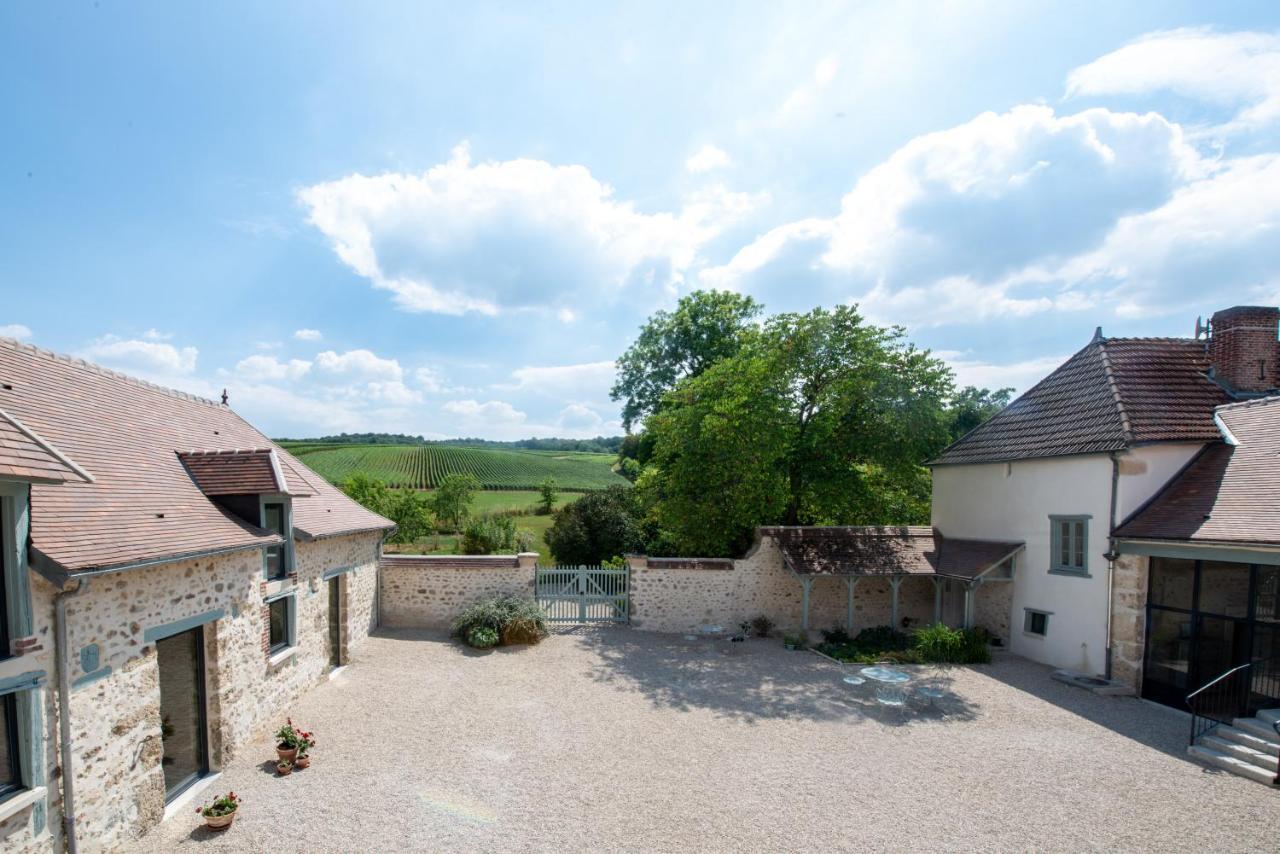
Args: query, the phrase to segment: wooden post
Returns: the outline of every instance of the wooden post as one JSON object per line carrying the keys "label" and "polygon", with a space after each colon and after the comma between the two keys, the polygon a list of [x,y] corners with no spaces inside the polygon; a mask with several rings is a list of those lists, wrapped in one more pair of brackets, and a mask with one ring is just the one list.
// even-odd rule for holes
{"label": "wooden post", "polygon": [[813,578],[809,577],[801,577],[802,589],[802,630],[807,633],[809,629],[810,596]]}
{"label": "wooden post", "polygon": [[852,636],[854,632],[855,622],[855,589],[859,579],[853,576],[846,576],[847,592],[847,609],[846,630],[848,634]]}
{"label": "wooden post", "polygon": [[891,619],[891,625],[895,631],[898,630],[899,621],[898,617],[899,609],[899,586],[902,580],[902,576],[891,576],[890,581],[892,592]]}

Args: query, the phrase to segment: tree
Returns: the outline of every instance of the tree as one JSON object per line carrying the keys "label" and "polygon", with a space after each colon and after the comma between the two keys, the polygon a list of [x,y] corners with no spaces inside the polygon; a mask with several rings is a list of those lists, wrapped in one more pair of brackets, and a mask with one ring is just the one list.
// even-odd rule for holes
{"label": "tree", "polygon": [[1010,388],[1002,388],[995,390],[967,386],[954,395],[948,408],[950,441],[954,442],[1004,409],[1011,401],[1014,389]]}
{"label": "tree", "polygon": [[662,547],[707,556],[735,554],[749,544],[754,528],[762,524],[896,524],[928,522],[929,477],[921,464],[948,442],[948,424],[944,403],[952,393],[951,372],[943,362],[907,343],[902,328],[882,328],[866,323],[852,306],[775,316],[736,354],[677,386],[647,423],[654,445],[653,461],[636,482],[643,503],[658,528]]}
{"label": "tree", "polygon": [[517,533],[515,520],[511,516],[502,514],[487,514],[471,520],[466,524],[461,544],[463,553],[470,555],[486,555],[512,551],[515,547]]}
{"label": "tree", "polygon": [[572,503],[565,505],[556,512],[554,521],[544,538],[557,562],[566,565],[597,565],[615,556],[643,549],[645,540],[639,511],[630,487],[618,485],[600,491],[590,492]]}
{"label": "tree", "polygon": [[363,474],[354,474],[343,483],[342,490],[349,497],[371,511],[390,518],[390,512],[391,494],[387,487],[381,482]]}
{"label": "tree", "polygon": [[443,478],[432,495],[431,508],[438,527],[444,530],[457,531],[463,527],[469,515],[470,504],[474,494],[480,487],[478,480],[471,474],[449,474]]}
{"label": "tree", "polygon": [[539,511],[544,515],[550,515],[554,510],[558,493],[556,481],[552,478],[547,478],[540,484],[539,489],[540,496],[539,503]]}
{"label": "tree", "polygon": [[674,312],[658,311],[644,324],[636,340],[617,361],[618,376],[611,390],[611,399],[623,402],[622,423],[629,432],[632,425],[656,411],[664,394],[672,389],[682,379],[695,377],[720,360],[734,355],[739,351],[753,320],[761,313],[762,307],[751,297],[723,291],[696,291],[680,299]]}
{"label": "tree", "polygon": [[397,524],[397,529],[391,540],[400,543],[411,543],[424,539],[432,530],[430,507],[430,501],[425,494],[413,489],[399,489],[394,491],[389,503],[388,516]]}

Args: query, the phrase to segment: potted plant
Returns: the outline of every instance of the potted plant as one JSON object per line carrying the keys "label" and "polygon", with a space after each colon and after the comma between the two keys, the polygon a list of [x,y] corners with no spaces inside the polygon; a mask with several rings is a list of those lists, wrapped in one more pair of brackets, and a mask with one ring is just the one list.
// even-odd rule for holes
{"label": "potted plant", "polygon": [[807,640],[804,633],[800,632],[789,632],[784,635],[784,645],[787,650],[801,650],[805,648],[807,644]]}
{"label": "potted plant", "polygon": [[289,760],[282,760],[277,763],[276,768],[277,774],[280,776],[286,776],[292,773],[295,764]]}
{"label": "potted plant", "polygon": [[232,824],[238,811],[240,798],[232,791],[225,795],[218,797],[210,805],[197,807],[197,813],[204,818],[206,826],[212,830],[224,830]]}
{"label": "potted plant", "polygon": [[278,757],[280,761],[292,763],[297,757],[299,742],[298,732],[294,726],[291,718],[287,718],[287,723],[276,732]]}
{"label": "potted plant", "polygon": [[309,767],[311,760],[309,754],[309,750],[315,746],[315,741],[311,732],[303,731],[298,731],[298,751],[294,764],[296,768],[303,769]]}

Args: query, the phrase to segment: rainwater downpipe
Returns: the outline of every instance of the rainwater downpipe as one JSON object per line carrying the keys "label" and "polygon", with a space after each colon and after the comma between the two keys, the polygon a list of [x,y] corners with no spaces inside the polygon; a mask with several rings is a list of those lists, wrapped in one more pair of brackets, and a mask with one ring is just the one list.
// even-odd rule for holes
{"label": "rainwater downpipe", "polygon": [[74,590],[62,590],[55,598],[56,655],[60,756],[62,775],[62,818],[66,851],[70,854],[77,854],[78,848],[75,826],[75,803],[73,759],[71,737],[72,731],[70,713],[71,686],[66,607],[67,600],[79,596],[88,589],[89,580],[82,577]]}
{"label": "rainwater downpipe", "polygon": [[1117,523],[1118,487],[1120,464],[1118,453],[1114,451],[1110,453],[1112,465],[1108,541],[1107,564],[1107,581],[1105,647],[1105,678],[1109,681],[1112,677],[1112,639],[1114,604],[1113,600],[1114,590],[1114,566],[1117,556],[1114,535]]}

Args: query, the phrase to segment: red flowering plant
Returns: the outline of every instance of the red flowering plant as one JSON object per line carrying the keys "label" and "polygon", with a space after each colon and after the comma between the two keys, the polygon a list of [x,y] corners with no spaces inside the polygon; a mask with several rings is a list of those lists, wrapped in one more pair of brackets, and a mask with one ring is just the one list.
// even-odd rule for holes
{"label": "red flowering plant", "polygon": [[316,743],[312,733],[308,731],[296,730],[295,733],[297,738],[298,756],[303,757],[307,756],[310,748],[314,747]]}
{"label": "red flowering plant", "polygon": [[221,817],[236,812],[240,803],[240,798],[232,791],[225,795],[215,798],[212,803],[206,806],[200,806],[195,809],[197,813],[207,818]]}
{"label": "red flowering plant", "polygon": [[301,729],[295,725],[291,718],[287,718],[287,723],[277,731],[276,736],[279,747],[283,749],[297,749],[300,756],[306,755],[309,749],[316,744],[312,733]]}

